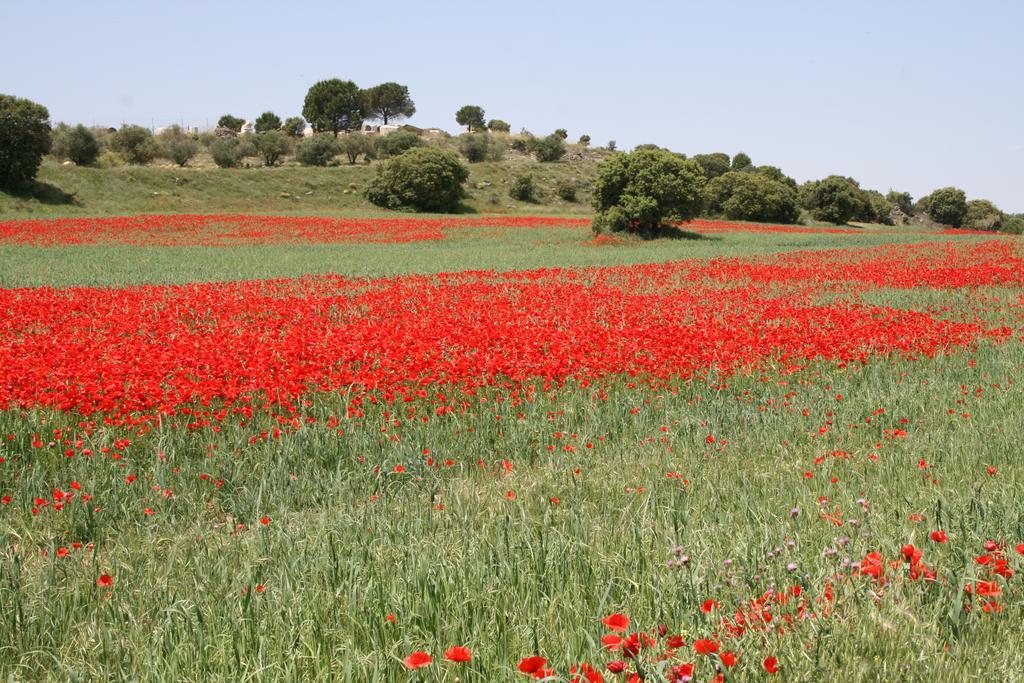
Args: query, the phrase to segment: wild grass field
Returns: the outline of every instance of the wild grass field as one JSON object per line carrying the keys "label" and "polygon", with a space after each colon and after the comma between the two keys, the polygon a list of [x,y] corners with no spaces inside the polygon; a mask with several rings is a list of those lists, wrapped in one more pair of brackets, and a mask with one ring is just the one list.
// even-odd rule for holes
{"label": "wild grass field", "polygon": [[1018,641],[1024,610],[1024,467],[1019,456],[1024,435],[1024,252],[1016,238],[904,230],[758,232],[754,225],[647,242],[597,240],[579,223],[529,224],[513,219],[451,228],[423,219],[431,237],[400,242],[334,236],[276,239],[275,232],[210,246],[208,225],[166,247],[171,220],[156,219],[141,238],[61,243],[62,231],[36,225],[40,238],[20,239],[16,224],[2,223],[0,248],[0,675],[11,680],[671,681],[1016,680],[1024,664]]}

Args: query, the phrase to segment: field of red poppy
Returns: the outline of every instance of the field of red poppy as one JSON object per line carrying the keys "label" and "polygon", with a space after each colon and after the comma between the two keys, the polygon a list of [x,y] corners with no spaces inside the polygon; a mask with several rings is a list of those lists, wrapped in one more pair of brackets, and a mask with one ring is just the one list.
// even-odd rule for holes
{"label": "field of red poppy", "polygon": [[[11,265],[0,293],[0,625],[0,674],[20,679],[472,681],[1007,680],[1024,667],[1018,636],[1024,616],[1024,465],[1020,458],[1024,434],[1024,250],[1015,239],[964,234],[839,232],[708,223],[687,228],[714,237],[594,246],[583,223],[557,219],[372,219],[190,217],[61,222],[0,223],[0,266]],[[328,248],[357,251],[328,270],[297,257]],[[352,265],[365,255],[399,264],[389,274]],[[431,261],[447,248],[464,263],[441,272]],[[184,253],[197,257],[168,278],[160,266]],[[298,259],[297,277],[282,277],[281,263]],[[469,241],[486,244],[487,253],[458,250]]]}

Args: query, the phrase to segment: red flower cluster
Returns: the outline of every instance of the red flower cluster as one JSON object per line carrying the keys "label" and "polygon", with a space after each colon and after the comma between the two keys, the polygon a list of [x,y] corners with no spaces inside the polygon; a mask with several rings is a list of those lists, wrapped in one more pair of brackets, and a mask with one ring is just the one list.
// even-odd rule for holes
{"label": "red flower cluster", "polygon": [[590,221],[583,219],[518,216],[421,218],[417,217],[381,218],[346,218],[314,216],[204,215],[176,214],[86,218],[66,218],[42,220],[16,220],[0,221],[0,243],[44,246],[57,245],[113,243],[147,246],[216,246],[249,244],[364,242],[377,243],[394,243],[444,239],[450,229],[482,227],[491,228],[586,227]]}
{"label": "red flower cluster", "polygon": [[753,259],[723,259],[607,268],[461,273],[360,281],[333,276],[283,280],[109,289],[92,288],[0,290],[0,409],[46,407],[112,415],[114,420],[146,420],[218,404],[245,415],[267,405],[288,405],[304,392],[342,390],[358,399],[361,392],[376,392],[386,400],[425,394],[424,386],[450,386],[466,391],[488,384],[513,389],[537,382],[550,386],[572,379],[585,383],[613,375],[635,376],[655,385],[673,378],[732,371],[774,360],[794,367],[814,359],[862,363],[874,354],[894,353],[909,358],[934,355],[988,337],[1001,340],[1013,332],[1008,328],[989,329],[981,322],[955,322],[925,313],[835,300],[821,304],[822,294],[855,296],[863,290],[888,286],[965,287],[1024,284],[1024,261],[1009,242],[989,241],[968,245],[928,245],[798,253]]}

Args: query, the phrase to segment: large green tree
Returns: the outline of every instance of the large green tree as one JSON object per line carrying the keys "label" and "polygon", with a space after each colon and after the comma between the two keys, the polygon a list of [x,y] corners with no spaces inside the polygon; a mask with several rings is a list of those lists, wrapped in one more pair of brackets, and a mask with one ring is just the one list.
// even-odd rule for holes
{"label": "large green tree", "polygon": [[279,130],[282,125],[281,119],[271,111],[266,111],[256,118],[254,126],[256,134]]}
{"label": "large green tree", "polygon": [[391,119],[408,118],[414,115],[416,111],[415,104],[411,98],[408,87],[394,82],[387,82],[373,87],[365,91],[365,104],[368,117],[381,119],[386,126]]}
{"label": "large green tree", "polygon": [[225,114],[218,119],[217,127],[224,128],[236,132],[240,132],[241,127],[245,124],[245,120],[230,114]]}
{"label": "large green tree", "polygon": [[944,187],[936,190],[926,197],[921,199],[921,203],[930,217],[936,222],[956,227],[960,227],[964,221],[968,210],[965,192],[961,189],[953,187]]}
{"label": "large green tree", "polygon": [[593,205],[596,211],[593,228],[597,232],[634,232],[646,237],[652,237],[664,220],[692,220],[703,207],[704,174],[697,163],[665,150],[643,149],[626,154],[618,154],[603,161],[598,167],[593,193]]}
{"label": "large green tree", "polygon": [[776,180],[764,174],[730,171],[710,181],[706,187],[707,209],[713,214],[724,214],[728,219],[766,222],[793,223],[800,216],[796,189],[782,181]]}
{"label": "large green tree", "polygon": [[479,130],[485,126],[485,112],[481,107],[473,105],[465,105],[456,112],[456,121],[459,125],[466,126],[471,134],[475,130]]}
{"label": "large green tree", "polygon": [[0,94],[0,188],[15,189],[32,181],[35,177],[43,156],[49,152],[52,143],[48,109],[43,106],[26,99]]}
{"label": "large green tree", "polygon": [[305,98],[302,114],[312,126],[315,132],[330,132],[336,135],[341,131],[359,129],[363,124],[365,99],[361,90],[354,82],[337,79],[330,79],[317,82],[311,86]]}

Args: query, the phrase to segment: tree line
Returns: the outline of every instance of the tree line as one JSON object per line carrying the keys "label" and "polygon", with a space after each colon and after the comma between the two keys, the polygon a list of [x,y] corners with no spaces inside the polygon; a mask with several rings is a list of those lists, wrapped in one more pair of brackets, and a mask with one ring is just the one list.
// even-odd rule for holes
{"label": "tree line", "polygon": [[[258,157],[265,166],[279,165],[289,154],[304,165],[325,166],[341,155],[354,164],[360,159],[391,159],[393,163],[377,175],[394,180],[398,168],[447,198],[462,196],[457,188],[438,186],[469,174],[453,171],[450,158],[441,163],[431,152],[416,152],[410,156],[425,168],[446,168],[439,182],[396,158],[429,145],[417,132],[403,131],[372,138],[359,133],[366,119],[386,123],[414,116],[416,108],[408,87],[391,81],[364,90],[351,81],[330,78],[313,84],[305,96],[301,115],[283,119],[272,111],[263,112],[254,121],[252,134],[240,135],[245,120],[227,113],[219,118],[216,130],[195,135],[173,125],[154,134],[147,128],[131,124],[114,129],[61,125],[51,128],[47,108],[25,99],[0,94],[0,188],[13,189],[32,181],[45,153],[81,165],[144,164],[161,157],[185,167],[204,147],[218,167],[239,167],[247,157]],[[734,220],[792,223],[806,215],[817,221],[844,224],[854,221],[877,223],[929,222],[957,227],[1024,233],[1024,217],[1004,214],[990,200],[968,198],[963,190],[947,186],[915,201],[908,193],[891,190],[886,194],[861,187],[855,179],[836,175],[799,184],[773,165],[756,166],[743,151],[732,156],[720,152],[687,156],[653,145],[640,145],[629,155],[617,155],[603,162],[593,193],[599,230],[648,232],[665,219],[685,220],[696,215],[719,216]],[[467,162],[500,161],[508,148],[535,156],[539,162],[559,162],[567,152],[568,132],[563,127],[541,138],[524,130],[511,136],[511,126],[501,119],[487,119],[483,107],[467,104],[456,111],[454,120],[468,132],[458,138],[456,149]],[[401,202],[378,190],[374,195],[382,206],[418,210],[431,199],[416,200],[417,192],[406,188]],[[520,174],[511,184],[508,194],[519,201],[536,201],[536,188],[528,174]],[[633,173],[646,176],[653,185],[641,193],[623,180]],[[576,187],[563,183],[555,191],[565,201],[575,201]],[[582,134],[577,143],[579,149],[590,145],[590,137]],[[315,134],[305,137],[307,121]],[[607,187],[609,177],[621,186]],[[615,151],[614,140],[604,149]]]}

